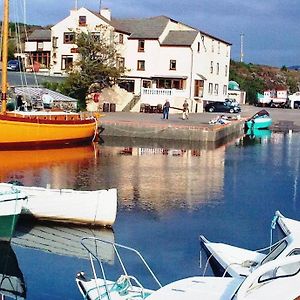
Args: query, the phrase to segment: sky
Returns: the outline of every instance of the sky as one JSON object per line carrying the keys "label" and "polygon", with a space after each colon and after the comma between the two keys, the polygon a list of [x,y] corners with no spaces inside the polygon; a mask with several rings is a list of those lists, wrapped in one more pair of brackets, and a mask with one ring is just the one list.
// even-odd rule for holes
{"label": "sky", "polygon": [[[241,34],[243,34],[243,42],[244,62],[282,67],[281,66],[300,65],[300,28],[299,24],[300,14],[300,0],[175,0],[50,0],[9,0],[21,3],[26,2],[26,20],[28,24],[41,25],[55,24],[69,15],[69,11],[75,7],[77,1],[78,8],[83,7],[99,12],[99,7],[111,9],[112,18],[140,18],[164,15],[232,43],[231,59],[239,61],[240,57]],[[11,16],[14,17],[15,4],[11,2]]]}

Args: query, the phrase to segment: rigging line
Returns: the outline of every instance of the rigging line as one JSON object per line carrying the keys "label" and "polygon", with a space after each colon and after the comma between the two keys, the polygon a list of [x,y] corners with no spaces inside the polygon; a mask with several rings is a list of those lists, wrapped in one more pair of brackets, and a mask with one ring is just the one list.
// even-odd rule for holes
{"label": "rigging line", "polygon": [[16,6],[16,2],[13,2],[13,4],[15,15],[15,23],[14,21],[15,29],[15,40],[17,53],[21,54],[17,57],[18,63],[19,61],[20,67],[19,72],[21,81],[21,85],[24,86],[24,81],[26,85],[27,84],[25,74],[24,75],[22,69],[21,65],[22,67],[21,61],[22,63],[22,53],[23,55],[21,39],[20,23],[19,10],[17,4]]}
{"label": "rigging line", "polygon": [[[23,17],[24,21],[23,24],[25,36],[25,42],[28,42],[28,35],[26,23],[27,22],[26,15],[26,0],[23,0]],[[37,87],[39,87],[39,85],[36,74],[34,67],[34,63],[32,53],[30,50],[29,55],[29,60],[32,67],[33,76],[34,78],[36,88]]]}

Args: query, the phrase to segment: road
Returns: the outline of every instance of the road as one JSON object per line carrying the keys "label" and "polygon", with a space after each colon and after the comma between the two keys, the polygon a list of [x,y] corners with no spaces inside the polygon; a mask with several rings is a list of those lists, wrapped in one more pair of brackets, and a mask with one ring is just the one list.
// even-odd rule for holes
{"label": "road", "polygon": [[[64,78],[62,77],[54,77],[50,76],[31,73],[24,73],[9,71],[8,74],[8,82],[10,86],[27,85],[40,85],[44,82],[48,81],[55,82],[60,82],[64,80]],[[0,71],[0,77],[2,80],[2,71]]]}

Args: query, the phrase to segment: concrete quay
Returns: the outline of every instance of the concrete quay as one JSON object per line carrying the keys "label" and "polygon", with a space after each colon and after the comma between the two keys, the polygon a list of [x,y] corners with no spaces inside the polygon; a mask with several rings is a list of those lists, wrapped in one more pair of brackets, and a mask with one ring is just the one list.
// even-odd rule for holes
{"label": "concrete quay", "polygon": [[[153,113],[153,114],[148,113],[118,112],[105,113],[101,118],[99,127],[100,137],[124,137],[186,141],[211,143],[219,142],[230,137],[236,137],[241,136],[244,132],[244,123],[246,119],[258,112],[262,108],[247,105],[243,105],[239,120],[234,120],[227,124],[223,125],[210,125],[208,122],[223,113],[212,113],[190,114],[188,119],[182,121],[182,114],[171,114],[167,120],[162,119],[162,114]],[[281,131],[291,130],[300,131],[300,110],[295,110],[271,108],[266,108],[273,120],[272,130]],[[232,114],[222,114],[233,117]]]}

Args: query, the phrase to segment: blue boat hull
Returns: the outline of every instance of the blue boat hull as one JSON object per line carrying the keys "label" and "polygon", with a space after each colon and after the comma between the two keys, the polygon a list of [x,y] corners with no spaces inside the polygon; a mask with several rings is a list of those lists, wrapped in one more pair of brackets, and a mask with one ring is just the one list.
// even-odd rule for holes
{"label": "blue boat hull", "polygon": [[252,129],[265,129],[269,128],[272,124],[272,119],[268,117],[261,117],[263,118],[258,118],[252,119],[246,122],[247,128]]}

